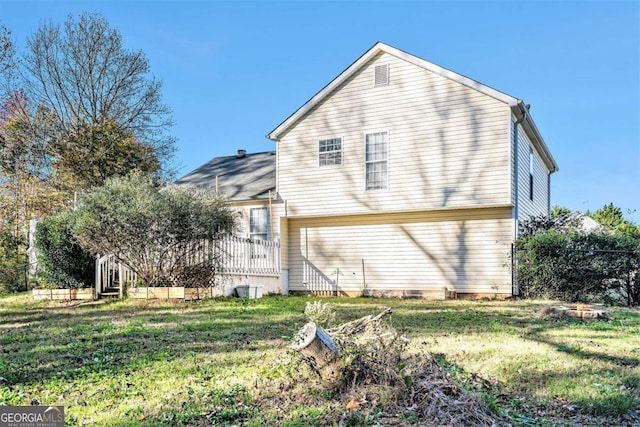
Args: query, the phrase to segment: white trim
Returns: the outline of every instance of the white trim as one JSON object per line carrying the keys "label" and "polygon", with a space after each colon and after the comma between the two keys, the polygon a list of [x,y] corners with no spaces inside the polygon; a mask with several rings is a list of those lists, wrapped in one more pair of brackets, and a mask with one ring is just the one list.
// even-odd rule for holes
{"label": "white trim", "polygon": [[[334,137],[320,138],[317,139],[318,144],[317,147],[317,157],[318,161],[317,163],[317,167],[321,168],[323,167],[340,166],[344,165],[344,137],[340,136],[332,136]],[[323,141],[335,140],[336,139],[340,139],[340,163],[336,164],[330,164],[320,165],[320,149],[319,144]]]}
{"label": "white trim", "polygon": [[[387,129],[378,129],[364,132],[363,136],[364,148],[363,166],[364,172],[364,192],[371,192],[386,191],[390,190],[391,185],[390,180],[390,164],[391,150],[390,131]],[[382,133],[386,133],[387,155],[386,161],[387,165],[386,176],[386,188],[367,189],[367,162],[366,158],[367,152],[367,135],[380,134]]]}
{"label": "white trim", "polygon": [[[345,213],[346,212],[334,213],[320,213],[291,215],[285,218],[288,220],[303,219],[310,219],[314,218],[319,219],[323,218],[344,217],[375,215],[389,215],[412,213],[422,212],[426,213],[448,211],[475,210],[473,211],[491,209],[513,208],[513,204],[499,204],[501,203],[479,206],[468,205],[457,207],[435,207],[427,210],[421,209],[403,209],[386,212],[382,211],[368,211]],[[368,190],[371,191],[379,191],[377,190]]]}
{"label": "white trim", "polygon": [[376,55],[381,52],[385,52],[418,66],[469,87],[508,104],[511,108],[518,104],[519,100],[504,93],[464,76],[434,64],[410,54],[380,42],[378,42],[309,100],[266,136],[268,138],[275,141],[280,137],[283,132],[320,102],[334,90]]}
{"label": "white trim", "polygon": [[266,136],[270,140],[277,141],[283,133],[332,92],[380,52],[385,52],[418,66],[471,88],[505,103],[510,106],[515,117],[519,117],[523,114],[527,114],[522,128],[532,141],[541,155],[543,162],[552,173],[559,170],[557,164],[527,110],[522,100],[513,97],[460,74],[434,64],[381,42],[377,43],[287,118]]}
{"label": "white trim", "polygon": [[400,50],[379,42],[379,49],[385,51],[390,54],[406,61],[459,83],[469,87],[496,99],[508,104],[510,106],[516,106],[518,99],[492,88],[458,73],[452,71]]}
{"label": "white trim", "polygon": [[508,148],[508,158],[509,160],[508,165],[509,177],[508,196],[512,203],[514,203],[514,176],[515,172],[514,168],[516,153],[515,155],[515,150],[518,146],[514,142],[514,125],[511,112],[509,109],[507,121],[508,119],[508,143],[506,144]]}
{"label": "white trim", "polygon": [[248,214],[248,235],[250,239],[253,239],[252,235],[261,234],[264,233],[256,233],[251,231],[252,219],[252,212],[255,210],[264,210],[266,215],[265,221],[266,231],[266,235],[264,240],[269,241],[271,236],[270,223],[270,214],[268,206],[259,206],[257,207],[250,207]]}
{"label": "white trim", "polygon": [[559,169],[557,164],[535,124],[527,108],[522,100],[519,100],[517,105],[511,107],[515,118],[521,117],[524,113],[525,119],[521,124],[522,129],[529,138],[529,139],[536,149],[540,156],[543,163],[551,173],[559,171]]}

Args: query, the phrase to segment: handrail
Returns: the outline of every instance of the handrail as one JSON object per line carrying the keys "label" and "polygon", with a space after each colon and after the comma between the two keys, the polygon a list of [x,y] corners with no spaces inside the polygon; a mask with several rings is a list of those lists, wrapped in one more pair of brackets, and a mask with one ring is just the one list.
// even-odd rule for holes
{"label": "handrail", "polygon": [[[211,268],[217,268],[217,272],[222,275],[280,276],[280,243],[275,241],[255,240],[234,236],[226,236],[214,242],[205,242],[199,246],[199,251],[191,254],[184,261],[186,265],[202,265],[215,260],[211,265]],[[122,284],[134,281],[138,278],[134,271],[123,264],[116,261],[114,255],[97,255],[96,260],[95,287],[97,297],[104,293],[107,288],[118,288],[121,297],[123,288]]]}

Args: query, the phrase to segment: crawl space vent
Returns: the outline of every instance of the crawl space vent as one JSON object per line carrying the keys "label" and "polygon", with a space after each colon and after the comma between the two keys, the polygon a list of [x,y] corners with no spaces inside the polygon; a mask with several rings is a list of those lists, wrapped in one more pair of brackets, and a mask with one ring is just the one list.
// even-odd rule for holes
{"label": "crawl space vent", "polygon": [[387,85],[389,82],[389,64],[383,64],[385,65],[381,65],[375,66],[375,77],[374,86]]}

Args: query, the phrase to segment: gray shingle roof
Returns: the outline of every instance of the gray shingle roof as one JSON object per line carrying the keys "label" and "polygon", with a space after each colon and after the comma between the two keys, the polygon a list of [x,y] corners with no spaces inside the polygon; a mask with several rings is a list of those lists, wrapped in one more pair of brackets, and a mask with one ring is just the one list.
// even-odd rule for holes
{"label": "gray shingle roof", "polygon": [[275,193],[276,175],[276,157],[275,152],[250,153],[242,156],[237,155],[214,158],[176,181],[175,185],[191,185],[216,192],[216,175],[218,178],[218,192],[230,201],[239,201],[268,199],[270,190]]}

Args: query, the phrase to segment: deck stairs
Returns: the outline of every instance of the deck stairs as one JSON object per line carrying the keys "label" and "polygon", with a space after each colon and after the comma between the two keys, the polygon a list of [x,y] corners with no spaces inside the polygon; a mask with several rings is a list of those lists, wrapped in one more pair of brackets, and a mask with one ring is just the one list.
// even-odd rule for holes
{"label": "deck stairs", "polygon": [[110,297],[120,297],[120,287],[118,286],[114,286],[110,287],[107,287],[100,293],[99,298]]}

